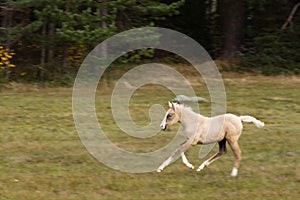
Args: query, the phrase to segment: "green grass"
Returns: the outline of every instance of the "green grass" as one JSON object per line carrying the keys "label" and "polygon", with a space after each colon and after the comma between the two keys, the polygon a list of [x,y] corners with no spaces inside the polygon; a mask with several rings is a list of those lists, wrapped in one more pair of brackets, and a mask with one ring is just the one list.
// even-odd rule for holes
{"label": "green grass", "polygon": [[[72,114],[72,89],[42,89],[30,92],[19,92],[3,91],[0,95],[0,199],[127,199],[299,199],[300,195],[300,129],[299,125],[300,107],[299,77],[269,77],[235,74],[225,74],[224,79],[226,88],[228,112],[243,115],[247,114],[255,116],[266,123],[266,128],[258,129],[251,124],[245,124],[244,132],[240,140],[240,144],[243,154],[239,176],[232,179],[229,174],[233,165],[233,156],[231,151],[200,173],[186,168],[179,159],[160,173],[131,174],[113,170],[99,162],[90,155],[82,144],[75,129]],[[174,135],[176,128],[158,135],[152,138],[141,140],[132,138],[122,133],[114,123],[110,111],[110,95],[114,81],[109,81],[97,94],[97,113],[100,121],[111,140],[123,148],[134,151],[150,151],[165,145]],[[167,106],[167,101],[174,97],[171,92],[161,87],[153,86],[146,86],[135,93],[130,103],[130,109],[133,120],[138,124],[143,125],[147,124],[149,119],[148,113],[149,106],[153,103],[161,104]],[[203,160],[198,158],[199,147],[192,147],[187,152],[188,159],[196,166],[200,165]],[[204,84],[195,77],[190,77],[199,95],[209,98]],[[200,108],[203,113],[209,115],[210,107],[201,103]],[[218,151],[216,146],[210,155]]]}

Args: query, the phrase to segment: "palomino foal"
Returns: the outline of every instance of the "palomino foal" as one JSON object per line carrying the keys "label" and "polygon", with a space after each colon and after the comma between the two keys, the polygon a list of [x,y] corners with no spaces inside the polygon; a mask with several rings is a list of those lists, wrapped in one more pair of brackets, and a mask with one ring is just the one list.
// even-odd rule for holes
{"label": "palomino foal", "polygon": [[180,122],[183,127],[183,131],[187,139],[169,158],[160,165],[157,171],[160,172],[173,161],[176,157],[180,155],[184,164],[189,168],[194,169],[194,167],[187,159],[184,153],[191,145],[202,144],[206,144],[218,142],[219,146],[219,152],[202,163],[197,170],[199,172],[216,160],[227,151],[226,146],[226,141],[228,142],[234,154],[235,158],[234,166],[232,170],[231,176],[237,176],[241,158],[241,151],[238,144],[238,140],[242,132],[243,127],[242,122],[252,122],[255,126],[259,128],[264,126],[264,123],[250,116],[238,116],[231,114],[220,115],[212,118],[203,116],[194,112],[190,108],[180,104],[169,102],[169,108],[160,126],[162,130],[165,130],[172,125],[178,122]]}

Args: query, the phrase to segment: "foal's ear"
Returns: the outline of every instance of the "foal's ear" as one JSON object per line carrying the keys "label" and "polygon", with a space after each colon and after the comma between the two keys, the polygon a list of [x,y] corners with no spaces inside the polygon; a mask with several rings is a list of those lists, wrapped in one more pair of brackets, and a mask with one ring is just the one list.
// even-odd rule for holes
{"label": "foal's ear", "polygon": [[175,112],[175,107],[173,103],[169,101],[168,104],[169,104],[169,108],[172,108]]}

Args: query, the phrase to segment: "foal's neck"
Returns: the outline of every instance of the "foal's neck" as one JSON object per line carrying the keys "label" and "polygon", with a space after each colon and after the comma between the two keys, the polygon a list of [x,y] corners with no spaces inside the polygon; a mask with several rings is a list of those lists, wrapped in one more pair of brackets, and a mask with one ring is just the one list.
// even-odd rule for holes
{"label": "foal's neck", "polygon": [[182,108],[181,113],[181,117],[180,122],[181,120],[181,125],[182,125],[186,133],[187,134],[193,133],[192,134],[196,131],[199,124],[198,124],[201,119],[201,118],[205,118],[201,115],[196,113],[191,110]]}

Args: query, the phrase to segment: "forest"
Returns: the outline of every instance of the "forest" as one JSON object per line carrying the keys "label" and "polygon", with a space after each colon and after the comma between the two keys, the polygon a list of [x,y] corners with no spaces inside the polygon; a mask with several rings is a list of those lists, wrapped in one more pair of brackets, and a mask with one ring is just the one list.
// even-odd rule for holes
{"label": "forest", "polygon": [[[12,81],[28,82],[63,81],[73,80],[85,56],[98,44],[117,33],[137,27],[153,26],[169,28],[188,35],[204,47],[215,60],[229,61],[229,70],[240,71],[245,71],[267,75],[286,74],[298,74],[300,69],[300,59],[299,55],[300,47],[300,17],[299,13],[300,2],[295,0],[200,0],[103,0],[0,0],[1,13],[0,42],[0,83]],[[150,56],[163,60],[170,55],[155,53],[142,53],[137,59],[142,60]],[[125,63],[137,61],[135,59],[127,59]]]}

